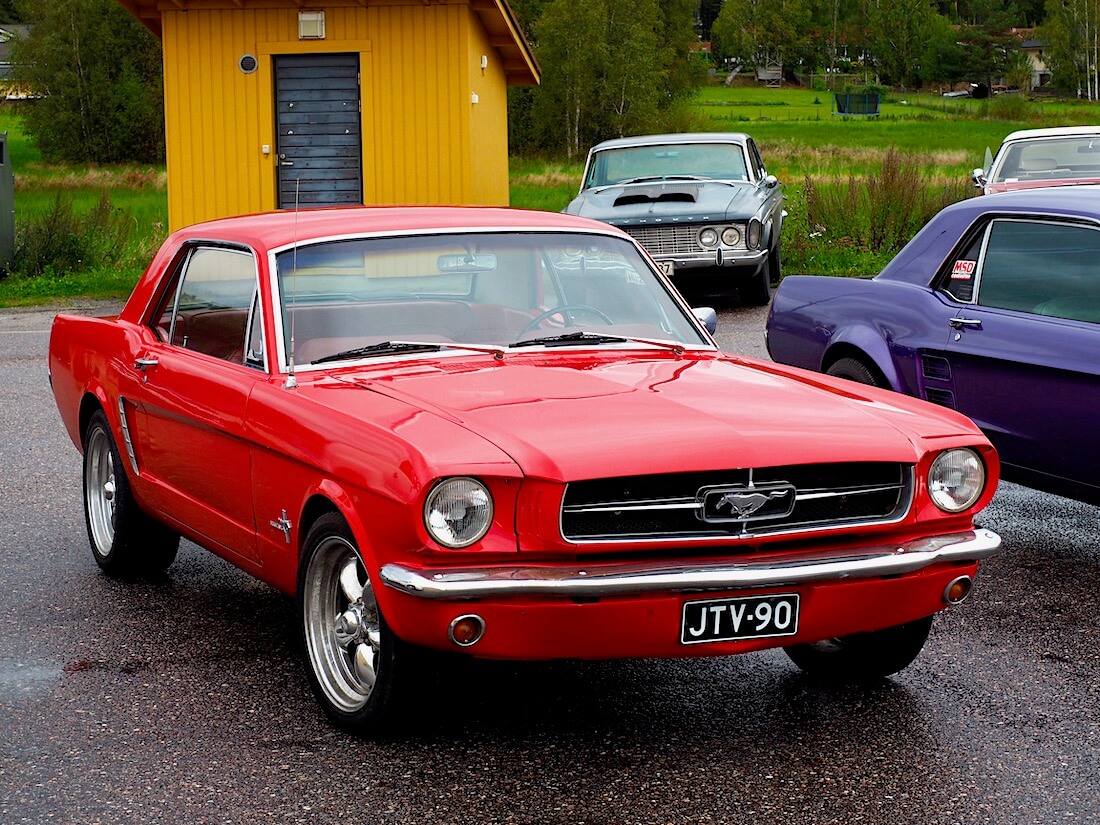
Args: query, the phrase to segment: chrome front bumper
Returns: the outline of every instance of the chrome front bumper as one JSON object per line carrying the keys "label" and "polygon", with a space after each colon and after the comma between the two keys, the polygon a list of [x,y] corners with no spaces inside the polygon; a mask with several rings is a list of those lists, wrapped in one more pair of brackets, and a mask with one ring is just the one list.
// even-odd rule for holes
{"label": "chrome front bumper", "polygon": [[765,262],[768,254],[766,250],[751,252],[727,250],[721,250],[721,255],[716,251],[709,251],[694,253],[676,253],[660,254],[650,253],[658,263],[671,262],[674,267],[673,271],[696,268],[734,267],[757,268]]}
{"label": "chrome front bumper", "polygon": [[686,566],[668,563],[578,566],[516,565],[483,568],[417,569],[394,563],[383,565],[380,573],[384,585],[414,596],[434,600],[465,600],[495,597],[532,596],[591,597],[638,594],[660,591],[670,592],[769,588],[839,580],[891,576],[916,572],[937,563],[977,561],[995,554],[1002,544],[999,535],[979,527],[973,531],[921,538],[899,545],[866,547],[812,557],[770,562],[750,560]]}

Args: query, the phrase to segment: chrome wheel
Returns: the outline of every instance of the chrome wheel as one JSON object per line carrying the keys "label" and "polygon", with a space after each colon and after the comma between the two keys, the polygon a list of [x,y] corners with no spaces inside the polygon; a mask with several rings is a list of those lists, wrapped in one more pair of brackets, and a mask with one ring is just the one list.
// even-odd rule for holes
{"label": "chrome wheel", "polygon": [[84,434],[83,493],[86,526],[95,561],[107,574],[123,577],[162,573],[172,564],[178,549],[179,535],[143,512],[137,504],[107,419],[101,409],[91,415]]}
{"label": "chrome wheel", "polygon": [[323,698],[337,711],[343,714],[353,714],[365,707],[378,683],[382,654],[382,623],[372,585],[354,545],[343,536],[330,534],[320,539],[313,547],[304,572],[302,596],[302,617],[306,656]]}
{"label": "chrome wheel", "polygon": [[84,480],[84,490],[89,530],[92,540],[92,548],[98,557],[107,557],[113,548],[115,533],[116,493],[115,470],[109,435],[99,426],[91,428],[87,441]]}

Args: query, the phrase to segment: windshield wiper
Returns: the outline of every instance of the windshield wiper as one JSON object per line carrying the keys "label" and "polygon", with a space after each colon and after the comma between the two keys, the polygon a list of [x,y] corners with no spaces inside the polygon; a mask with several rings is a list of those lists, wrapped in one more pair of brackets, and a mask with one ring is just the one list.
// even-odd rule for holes
{"label": "windshield wiper", "polygon": [[318,364],[359,357],[411,352],[431,352],[441,350],[444,345],[440,343],[401,341],[384,341],[376,344],[349,349],[315,359],[309,363]]}
{"label": "windshield wiper", "polygon": [[708,176],[686,175],[656,175],[654,176],[643,176],[629,179],[617,182],[619,185],[668,180],[683,180],[694,181],[711,180]]}
{"label": "windshield wiper", "polygon": [[402,341],[386,341],[371,345],[353,348],[312,360],[310,364],[318,364],[353,358],[405,353],[426,352],[436,352],[446,349],[457,349],[489,354],[500,360],[504,358],[504,349],[500,346],[458,343]]}
{"label": "windshield wiper", "polygon": [[528,339],[510,344],[508,348],[515,348],[533,346],[544,346],[548,347],[565,346],[580,343],[594,344],[615,343],[636,343],[655,346],[667,349],[679,355],[685,351],[685,345],[679,342],[581,331],[578,332]]}

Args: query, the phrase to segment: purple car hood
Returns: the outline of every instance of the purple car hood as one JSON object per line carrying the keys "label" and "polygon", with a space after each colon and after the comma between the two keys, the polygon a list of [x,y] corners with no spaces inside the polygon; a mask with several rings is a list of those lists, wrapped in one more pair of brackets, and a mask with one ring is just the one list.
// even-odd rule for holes
{"label": "purple car hood", "polygon": [[441,426],[457,425],[494,445],[514,460],[526,475],[557,480],[710,469],[840,461],[914,461],[925,448],[919,444],[925,437],[978,433],[965,419],[952,412],[897,395],[767,363],[706,353],[623,358],[607,353],[524,354],[495,363],[487,360],[428,364],[400,371],[340,371],[347,392],[326,393],[327,402],[354,416],[367,399],[365,388],[439,417]]}
{"label": "purple car hood", "polygon": [[750,182],[700,181],[657,181],[644,183],[596,188],[584,191],[569,205],[565,212],[618,225],[649,224],[661,219],[675,219],[679,222],[699,222],[732,219],[748,219],[757,213],[761,200],[758,188]]}

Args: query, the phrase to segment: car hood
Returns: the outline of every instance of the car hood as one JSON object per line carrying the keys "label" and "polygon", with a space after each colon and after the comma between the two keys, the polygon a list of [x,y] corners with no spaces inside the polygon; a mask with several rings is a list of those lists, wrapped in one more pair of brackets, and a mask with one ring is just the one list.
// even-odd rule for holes
{"label": "car hood", "polygon": [[703,222],[736,219],[747,220],[758,213],[762,198],[759,190],[753,183],[743,182],[694,181],[668,181],[597,188],[582,193],[565,209],[568,213],[599,220],[618,225],[651,224],[660,219],[674,218],[679,222]]}
{"label": "car hood", "polygon": [[623,358],[599,354],[559,353],[509,356],[503,361],[435,363],[379,375],[343,370],[338,378],[350,391],[326,395],[353,415],[365,388],[455,423],[507,453],[526,476],[562,481],[625,475],[843,461],[915,461],[926,448],[921,439],[968,433],[981,440],[975,428],[959,414],[899,395],[765,362],[704,353]]}

